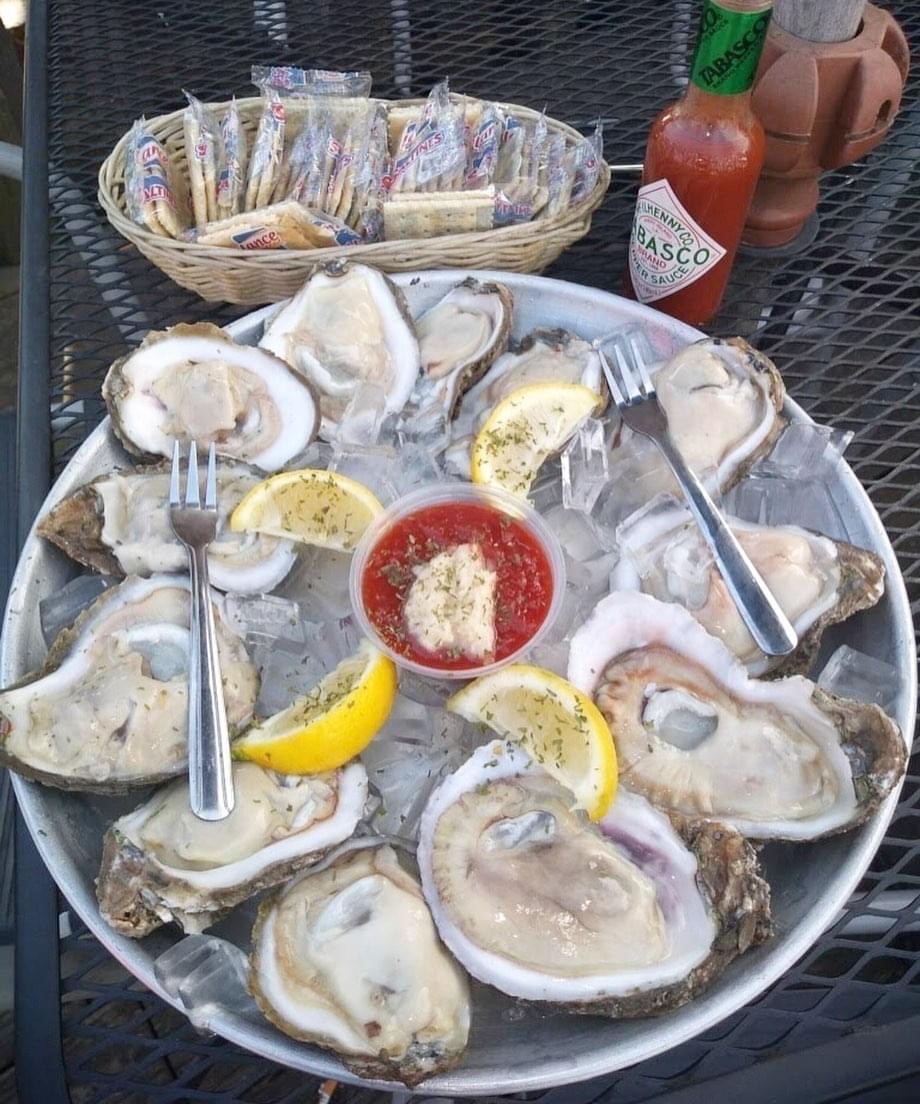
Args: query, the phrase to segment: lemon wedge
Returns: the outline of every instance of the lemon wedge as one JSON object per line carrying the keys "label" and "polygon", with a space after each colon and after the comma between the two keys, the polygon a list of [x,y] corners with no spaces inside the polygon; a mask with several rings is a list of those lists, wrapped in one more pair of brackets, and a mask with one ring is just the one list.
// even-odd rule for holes
{"label": "lemon wedge", "polygon": [[617,786],[617,763],[613,738],[603,715],[587,696],[558,675],[534,666],[516,663],[476,680],[450,698],[446,707],[471,722],[484,724],[501,737],[520,744],[547,772],[573,792],[579,806],[587,811],[592,820],[600,820],[611,804]]}
{"label": "lemon wedge", "polygon": [[253,531],[341,551],[352,551],[369,524],[383,509],[381,503],[365,485],[340,474],[319,469],[302,469],[278,473],[259,483],[244,496],[231,515],[230,526],[233,531]]}
{"label": "lemon wedge", "polygon": [[548,382],[528,385],[514,391],[495,407],[475,438],[471,455],[471,473],[473,482],[498,487],[525,498],[540,467],[547,457],[561,449],[583,421],[597,409],[601,401],[600,396],[589,388],[580,384]]}
{"label": "lemon wedge", "polygon": [[397,677],[395,665],[369,642],[364,640],[355,655],[344,660],[309,692],[286,709],[251,728],[233,744],[233,757],[255,762],[266,768],[290,774],[309,774],[335,769],[360,754],[387,720],[397,694]]}

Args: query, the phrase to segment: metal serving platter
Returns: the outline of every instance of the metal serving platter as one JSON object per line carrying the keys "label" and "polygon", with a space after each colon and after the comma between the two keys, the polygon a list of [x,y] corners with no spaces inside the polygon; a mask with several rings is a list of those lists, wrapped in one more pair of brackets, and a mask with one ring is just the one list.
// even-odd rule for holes
{"label": "metal serving platter", "polygon": [[[756,997],[796,961],[841,911],[881,842],[898,797],[893,793],[874,818],[856,831],[811,845],[770,845],[762,851],[765,870],[772,887],[777,933],[773,941],[739,958],[707,993],[674,1013],[659,1018],[617,1022],[598,1018],[520,1010],[495,992],[477,985],[470,1045],[461,1068],[427,1081],[425,1089],[447,1095],[468,1096],[539,1089],[594,1077],[637,1063],[698,1035]],[[154,977],[154,960],[180,938],[174,928],[162,929],[140,942],[131,941],[110,930],[98,913],[94,891],[104,829],[112,819],[140,802],[144,795],[115,799],[57,791],[13,777],[16,793],[35,844],[69,902],[108,950],[149,988],[182,1010]],[[891,544],[866,493],[848,467],[839,464],[831,492],[845,520],[851,541],[878,552],[887,568],[887,593],[875,608],[828,632],[822,657],[843,643],[894,665],[900,672],[900,692],[893,712],[907,739],[912,736],[915,718],[916,678],[913,628],[907,596]],[[538,327],[565,327],[590,340],[628,322],[640,322],[663,354],[700,336],[697,331],[637,304],[604,292],[545,278],[486,272],[480,278],[502,279],[515,292],[515,337]],[[35,536],[33,530],[26,543],[11,588],[0,644],[0,683],[9,685],[40,665],[46,651],[39,626],[38,602],[78,572],[62,554]],[[217,1009],[208,1019],[208,1026],[220,1035],[269,1059],[322,1076],[353,1083],[357,1080],[330,1054],[285,1037],[256,1014]],[[96,475],[128,461],[105,421],[89,436],[49,493],[41,513]],[[395,276],[416,314],[469,273],[443,270]],[[246,947],[253,909],[243,905],[213,931]],[[227,328],[237,340],[256,342],[270,307],[242,318]],[[807,417],[795,403],[787,399],[787,415],[800,421]]]}

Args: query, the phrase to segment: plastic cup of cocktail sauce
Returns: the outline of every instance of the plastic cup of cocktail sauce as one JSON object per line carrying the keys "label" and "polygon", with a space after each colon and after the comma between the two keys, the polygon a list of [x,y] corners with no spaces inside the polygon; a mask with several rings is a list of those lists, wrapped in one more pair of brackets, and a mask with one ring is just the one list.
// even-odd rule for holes
{"label": "plastic cup of cocktail sauce", "polygon": [[[538,513],[523,501],[501,490],[464,483],[431,484],[407,495],[390,506],[369,526],[353,554],[349,580],[351,602],[354,615],[364,634],[400,667],[426,677],[455,680],[479,677],[514,662],[543,639],[555,620],[564,601],[566,581],[563,552],[555,535]],[[531,542],[543,553],[552,591],[545,612],[526,639],[507,654],[478,663],[470,656],[455,660],[463,665],[446,667],[419,661],[393,647],[382,635],[365,605],[365,578],[369,563],[375,562],[374,554],[394,531],[394,527],[434,507],[449,507],[475,504],[503,516],[525,531]]]}

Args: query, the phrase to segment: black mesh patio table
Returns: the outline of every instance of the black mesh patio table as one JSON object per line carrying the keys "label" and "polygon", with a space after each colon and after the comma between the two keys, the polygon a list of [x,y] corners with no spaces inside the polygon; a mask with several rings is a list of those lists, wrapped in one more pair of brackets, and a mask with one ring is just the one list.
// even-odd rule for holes
{"label": "black mesh patio table", "polygon": [[[419,96],[447,74],[455,90],[542,108],[584,130],[603,119],[609,162],[640,162],[650,116],[681,91],[699,0],[472,0],[202,1],[31,0],[27,65],[26,161],[18,491],[22,538],[52,480],[104,413],[98,388],[107,365],[147,331],[182,321],[230,321],[243,309],[205,303],[175,285],[112,231],[96,201],[96,173],[103,158],[141,109],[150,116],[177,108],[184,87],[207,101],[246,91],[251,63],[287,63],[372,70],[376,95]],[[745,336],[780,364],[792,396],[816,419],[856,432],[848,457],[889,529],[915,608],[920,596],[920,107],[914,78],[889,140],[862,162],[825,178],[815,241],[779,255],[743,254],[712,332]],[[793,969],[759,999],[702,1036],[641,1065],[590,1083],[527,1096],[548,1103],[727,1100],[896,1100],[917,1098],[920,1067],[920,821],[917,764],[912,764],[897,814],[852,906]],[[24,1102],[229,1102],[269,1104],[317,1099],[317,1082],[204,1036],[127,974],[66,910],[20,823],[18,834],[17,1016],[19,1085]],[[613,290],[619,285],[638,178],[618,175],[588,237],[566,253],[546,274]],[[920,41],[920,2],[903,0],[897,13],[909,38]],[[344,1088],[337,1100],[378,1101],[384,1094]]]}

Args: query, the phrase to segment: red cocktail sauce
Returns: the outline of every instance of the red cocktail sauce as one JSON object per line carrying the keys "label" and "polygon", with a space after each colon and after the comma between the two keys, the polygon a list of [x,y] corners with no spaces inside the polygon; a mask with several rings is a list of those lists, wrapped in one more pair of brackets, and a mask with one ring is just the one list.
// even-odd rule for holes
{"label": "red cocktail sauce", "polygon": [[446,670],[466,669],[478,663],[472,656],[430,652],[419,645],[407,632],[402,609],[415,576],[411,568],[461,544],[478,543],[489,566],[496,574],[496,653],[481,660],[482,667],[515,653],[537,632],[546,617],[553,595],[553,578],[549,558],[538,540],[522,523],[483,503],[457,502],[424,507],[394,522],[370,553],[361,580],[361,593],[366,614],[384,642],[396,653],[425,666]]}

